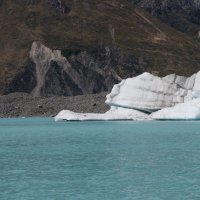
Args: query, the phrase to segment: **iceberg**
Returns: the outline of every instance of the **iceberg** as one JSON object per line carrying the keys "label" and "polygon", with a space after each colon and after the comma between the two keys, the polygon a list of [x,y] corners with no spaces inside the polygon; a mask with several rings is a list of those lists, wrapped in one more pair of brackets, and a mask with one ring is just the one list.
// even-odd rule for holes
{"label": "iceberg", "polygon": [[195,76],[191,78],[187,79],[187,78],[175,75],[170,75],[163,78],[158,77],[153,75],[149,73],[143,73],[143,74],[133,78],[129,78],[114,86],[111,92],[107,97],[106,103],[109,105],[135,109],[151,113],[166,107],[170,107],[175,105],[178,103],[183,103],[186,98],[190,98],[187,91],[192,90],[194,84]]}
{"label": "iceberg", "polygon": [[65,110],[61,111],[55,118],[56,121],[61,121],[63,120],[72,121],[105,120],[144,120],[148,119],[155,120],[200,120],[200,72],[189,77],[180,76],[173,74],[161,78],[146,72],[136,77],[130,78],[123,80],[118,84],[114,85],[114,86],[110,94],[107,95],[106,104],[110,105],[110,110],[105,113],[76,113],[71,111]]}
{"label": "iceberg", "polygon": [[111,107],[111,109],[105,113],[76,113],[68,110],[64,110],[59,113],[55,118],[55,121],[96,121],[107,121],[126,120],[143,120],[148,118],[148,115],[139,111],[135,110],[117,107]]}
{"label": "iceberg", "polygon": [[156,112],[151,114],[150,117],[151,119],[158,120],[200,120],[200,99],[196,99],[183,103],[178,104],[173,107],[167,108],[165,108]]}

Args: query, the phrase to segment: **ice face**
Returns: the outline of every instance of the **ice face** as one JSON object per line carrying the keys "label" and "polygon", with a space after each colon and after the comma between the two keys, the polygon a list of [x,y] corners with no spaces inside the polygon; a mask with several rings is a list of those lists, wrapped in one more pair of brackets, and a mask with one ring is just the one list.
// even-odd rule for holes
{"label": "ice face", "polygon": [[106,103],[109,105],[113,105],[126,108],[135,109],[147,112],[151,112],[162,109],[162,108],[174,106],[175,104],[184,102],[184,97],[187,96],[187,89],[179,85],[184,86],[185,82],[186,82],[187,78],[174,75],[172,75],[162,78],[160,78],[149,73],[143,73],[142,75],[124,80],[119,84],[114,86],[111,92],[107,97]]}
{"label": "ice face", "polygon": [[161,120],[200,120],[200,99],[196,99],[183,103],[178,104],[173,107],[169,108],[165,108],[150,115],[151,120],[152,119]]}

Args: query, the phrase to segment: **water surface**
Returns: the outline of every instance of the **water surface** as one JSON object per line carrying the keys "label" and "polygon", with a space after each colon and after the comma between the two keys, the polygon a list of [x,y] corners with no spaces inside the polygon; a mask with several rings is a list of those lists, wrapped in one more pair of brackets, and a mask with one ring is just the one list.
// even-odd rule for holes
{"label": "water surface", "polygon": [[56,123],[50,118],[34,118],[30,119],[0,119],[0,200],[67,200],[187,200],[200,199],[200,122],[156,122],[152,121],[142,122],[78,122]]}

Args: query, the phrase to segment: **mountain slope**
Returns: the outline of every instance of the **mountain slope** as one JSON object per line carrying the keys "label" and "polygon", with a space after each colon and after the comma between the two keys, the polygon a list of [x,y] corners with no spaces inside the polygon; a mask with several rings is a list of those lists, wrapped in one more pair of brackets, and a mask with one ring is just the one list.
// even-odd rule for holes
{"label": "mountain slope", "polygon": [[136,5],[144,9],[149,12],[154,16],[176,29],[182,32],[184,32],[191,36],[195,39],[199,39],[200,35],[199,32],[200,26],[199,28],[200,22],[200,1],[198,0],[168,0],[162,1],[164,0],[143,0],[135,1],[137,0],[132,0],[131,2]]}
{"label": "mountain slope", "polygon": [[[200,70],[200,64],[199,44],[192,38],[185,34],[175,30],[134,5],[130,1],[114,0],[110,1],[106,0],[85,0],[81,1],[77,0],[67,0],[63,1],[51,0],[31,0],[27,1],[23,0],[3,0],[0,9],[0,27],[3,27],[0,33],[0,93],[6,93],[18,91],[34,92],[34,77],[32,83],[30,83],[30,76],[33,77],[34,73],[26,77],[27,67],[36,65],[30,58],[29,54],[33,41],[39,41],[47,47],[51,49],[60,49],[62,53],[71,64],[71,67],[78,71],[81,67],[81,74],[85,69],[89,69],[89,64],[93,63],[90,67],[103,70],[103,76],[101,80],[105,81],[110,71],[114,70],[118,78],[126,78],[147,71],[163,75],[174,72],[179,74],[188,75]],[[106,87],[88,90],[88,93],[96,93],[105,90],[109,90],[111,85],[119,79],[113,78]],[[63,81],[59,86],[55,86],[51,91],[64,91]],[[49,92],[48,94],[67,95],[72,95],[77,94],[72,92],[64,93]],[[85,77],[88,83],[94,80],[89,76],[86,73]],[[50,75],[47,82],[54,82]],[[31,86],[28,89],[24,88],[23,84]],[[44,91],[42,95],[47,94]]]}

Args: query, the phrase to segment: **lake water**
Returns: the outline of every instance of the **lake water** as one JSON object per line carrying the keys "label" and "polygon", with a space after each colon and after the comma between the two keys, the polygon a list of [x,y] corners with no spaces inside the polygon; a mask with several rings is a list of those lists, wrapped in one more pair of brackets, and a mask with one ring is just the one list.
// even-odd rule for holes
{"label": "lake water", "polygon": [[142,122],[76,122],[56,123],[50,118],[34,118],[30,119],[0,119],[0,200],[115,200],[200,200],[200,122],[156,122],[152,121]]}

